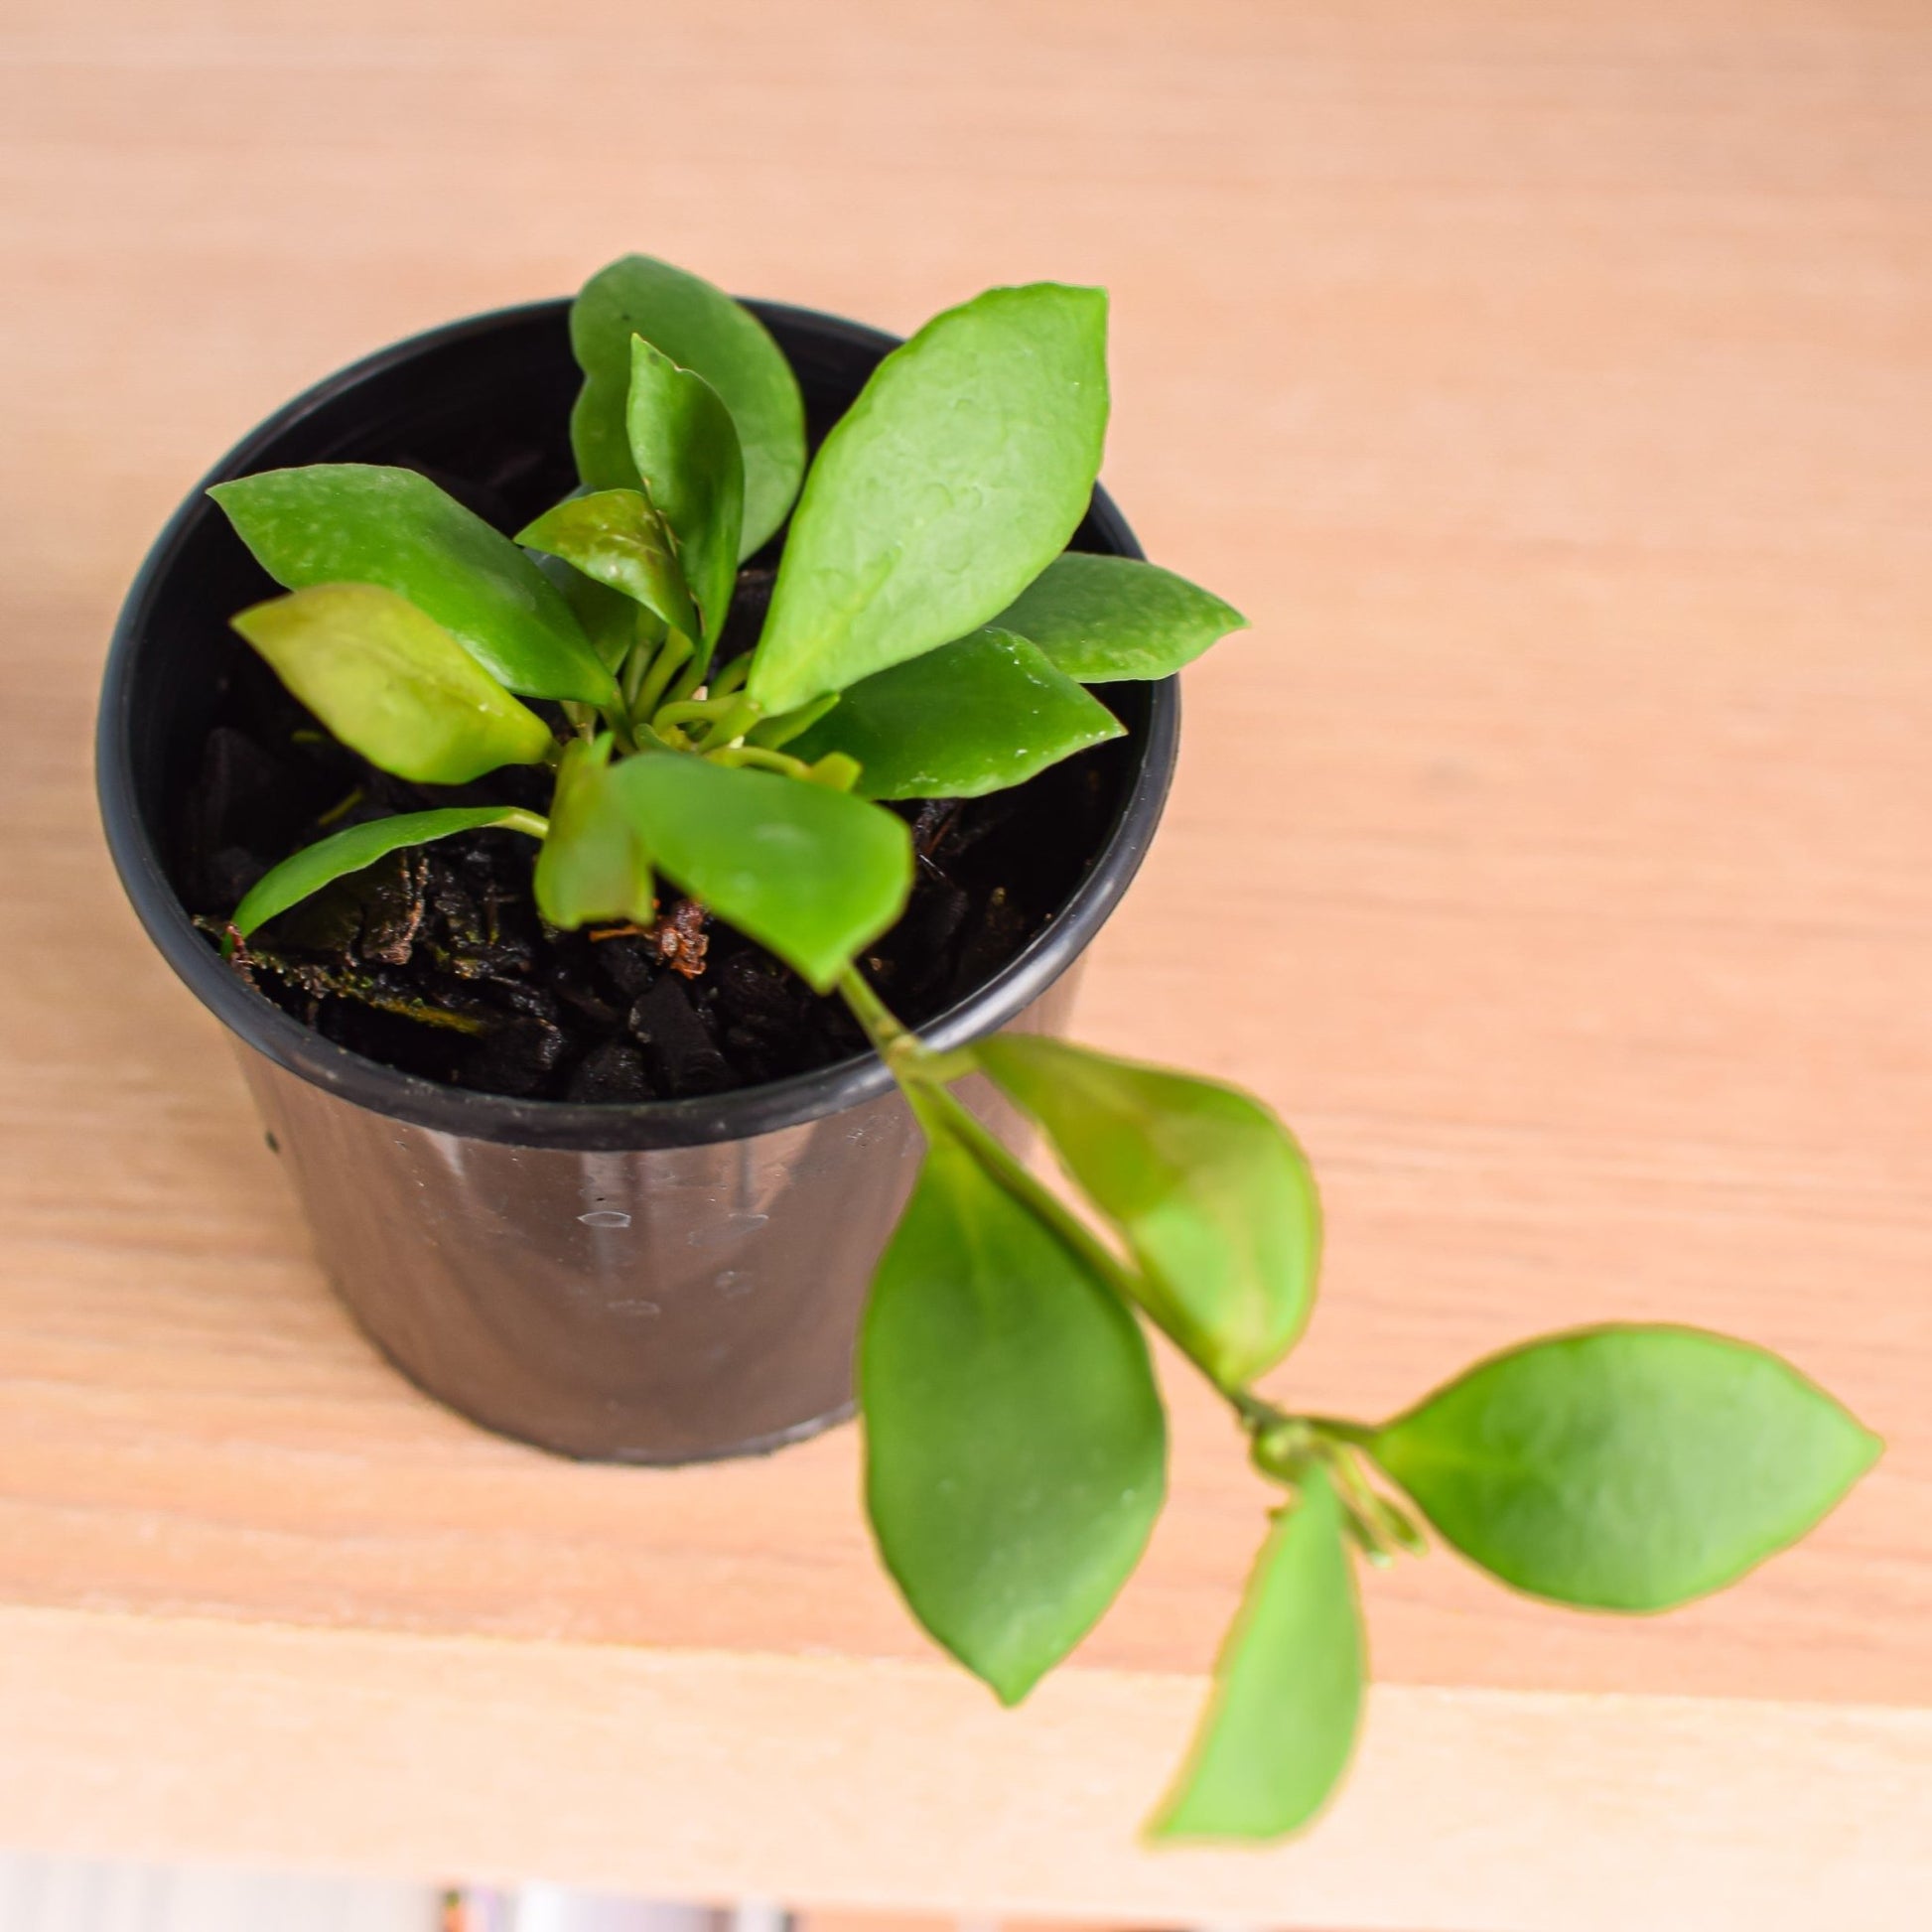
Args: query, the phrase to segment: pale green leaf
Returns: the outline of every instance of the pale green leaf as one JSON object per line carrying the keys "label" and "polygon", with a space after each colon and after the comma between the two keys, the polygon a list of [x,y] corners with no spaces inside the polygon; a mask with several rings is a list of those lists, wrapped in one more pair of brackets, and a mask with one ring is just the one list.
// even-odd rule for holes
{"label": "pale green leaf", "polygon": [[982,1041],[974,1050],[983,1068],[1012,1099],[1038,1121],[1067,1172],[1126,1238],[1143,1271],[1151,1314],[1224,1387],[1239,1388],[1280,1359],[1299,1337],[1311,1311],[1319,1263],[1322,1224],[1314,1178],[1304,1154],[1279,1119],[1262,1102],[1231,1086],[1093,1052],[1063,1041],[1013,1033]]}
{"label": "pale green leaf", "polygon": [[317,585],[244,610],[231,620],[235,629],[262,655],[289,689],[340,741],[383,769],[416,782],[461,784],[507,763],[541,763],[556,752],[552,734],[541,718],[510,696],[447,630],[394,592],[367,583]]}
{"label": "pale green leaf", "polygon": [[1359,1728],[1366,1669],[1365,1646],[1354,1575],[1344,1538],[1342,1511],[1329,1479],[1318,1465],[1309,1467],[1298,1500],[1279,1512],[1246,1587],[1242,1605],[1217,1661],[1213,1691],[1187,1763],[1149,1830],[1162,1840],[1269,1840],[1300,1830],[1322,1808],[1345,1772]]}

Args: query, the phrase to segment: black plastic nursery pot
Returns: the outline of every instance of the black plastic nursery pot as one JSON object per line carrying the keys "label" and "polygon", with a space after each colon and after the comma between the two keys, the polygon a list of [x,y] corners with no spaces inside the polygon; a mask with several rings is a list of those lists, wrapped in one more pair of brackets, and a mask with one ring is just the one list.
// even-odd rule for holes
{"label": "black plastic nursery pot", "polygon": [[[237,977],[193,922],[180,893],[170,815],[206,745],[225,668],[243,651],[226,619],[274,590],[205,493],[207,484],[261,470],[330,461],[405,464],[453,485],[486,477],[531,515],[572,486],[566,420],[579,378],[568,348],[566,302],[555,300],[461,321],[384,349],[313,387],[235,447],[181,505],[147,559],[122,612],[108,660],[98,727],[96,775],[108,845],[133,908],[165,960],[230,1033],[269,1139],[290,1173],[328,1278],[372,1340],[417,1385],[479,1424],[551,1450],[598,1459],[671,1463],[773,1449],[850,1414],[852,1345],[870,1274],[910,1187],[920,1149],[915,1125],[876,1056],[715,1096],[617,1105],[534,1100],[458,1088],[400,1071],[330,1041]],[[936,1045],[954,1046],[1005,1027],[1060,1031],[1078,962],[1135,875],[1161,816],[1175,756],[1179,708],[1173,683],[1106,688],[1129,734],[1112,748],[1106,827],[1061,906],[1006,966],[920,1029]],[[806,310],[752,303],[797,371],[815,438],[846,408],[896,338]],[[1074,546],[1139,557],[1133,533],[1099,490]]]}

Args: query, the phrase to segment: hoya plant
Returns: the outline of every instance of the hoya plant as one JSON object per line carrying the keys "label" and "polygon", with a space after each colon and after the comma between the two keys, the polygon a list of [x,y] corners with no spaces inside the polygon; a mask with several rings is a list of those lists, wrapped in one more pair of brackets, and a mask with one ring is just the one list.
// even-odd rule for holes
{"label": "hoya plant", "polygon": [[[1477,1364],[1389,1421],[1308,1414],[1257,1386],[1286,1360],[1311,1317],[1322,1244],[1317,1188],[1302,1149],[1263,1102],[1233,1087],[1035,1036],[1002,1035],[940,1053],[891,1013],[861,962],[906,905],[915,853],[897,801],[985,795],[1121,734],[1096,685],[1168,677],[1244,621],[1227,604],[1153,564],[1065,549],[1090,504],[1109,415],[1104,293],[1050,284],[995,289],[937,317],[885,358],[809,464],[801,395],[783,354],[750,311],[692,274],[632,256],[594,277],[571,314],[583,387],[569,426],[582,488],[512,535],[494,529],[418,473],[343,463],[245,477],[212,493],[284,595],[238,614],[233,624],[330,733],[380,769],[417,783],[463,785],[515,765],[548,770],[550,806],[467,804],[358,822],[276,864],[232,911],[230,950],[326,885],[402,848],[491,827],[529,839],[534,904],[552,928],[654,928],[666,884],[849,1008],[915,1113],[927,1147],[911,1198],[877,1270],[858,1347],[867,1507],[881,1557],[916,1619],[1005,1703],[1017,1703],[1092,1629],[1138,1562],[1165,1496],[1168,1430],[1147,1342],[1151,1325],[1222,1396],[1276,1501],[1191,1752],[1150,1827],[1161,1838],[1272,1839],[1307,1824],[1342,1777],[1359,1725],[1366,1668],[1357,1572],[1441,1539],[1512,1589],[1598,1611],[1657,1612],[1725,1587],[1809,1530],[1875,1459],[1879,1443],[1831,1397],[1762,1348],[1684,1327],[1612,1324],[1534,1339]],[[1034,1122],[1082,1203],[1077,1212],[992,1133],[956,1089],[980,1075]],[[756,645],[720,653],[742,563],[785,534]]]}

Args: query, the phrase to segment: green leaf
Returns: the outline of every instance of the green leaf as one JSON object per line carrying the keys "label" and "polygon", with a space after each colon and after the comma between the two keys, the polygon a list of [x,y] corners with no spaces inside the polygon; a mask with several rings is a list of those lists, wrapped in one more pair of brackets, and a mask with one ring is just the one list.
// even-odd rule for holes
{"label": "green leaf", "polygon": [[1025,639],[986,629],[862,680],[845,691],[834,709],[790,745],[794,755],[810,759],[836,750],[855,759],[862,768],[861,792],[875,798],[975,796],[1016,785],[1074,753],[1123,734],[1113,714],[1051,665]]}
{"label": "green leaf", "polygon": [[734,420],[718,393],[701,375],[681,367],[641,338],[632,339],[632,375],[626,417],[632,455],[650,501],[675,537],[682,574],[701,615],[703,641],[714,644],[728,613],[737,570],[746,477]]}
{"label": "green leaf", "polygon": [[644,606],[667,624],[695,639],[701,632],[670,530],[650,499],[637,489],[614,489],[564,499],[519,532],[515,541],[567,561],[586,576]]}
{"label": "green leaf", "polygon": [[1062,672],[1083,683],[1165,678],[1198,657],[1223,635],[1246,626],[1247,621],[1227,603],[1169,571],[1140,560],[1067,551],[1054,559],[995,621],[1035,643]]}
{"label": "green leaf", "polygon": [[360,871],[397,849],[428,843],[461,832],[496,827],[519,830],[541,836],[543,821],[534,814],[510,806],[436,809],[394,816],[351,827],[299,851],[270,870],[245,896],[229,922],[243,937],[341,877]]}
{"label": "green leaf", "polygon": [[210,492],[267,573],[289,590],[334,583],[371,584],[398,593],[449,631],[501,684],[524,695],[605,705],[616,701],[613,681],[558,591],[518,546],[414,471],[342,463],[274,471],[211,486]]}
{"label": "green leaf", "polygon": [[1158,1839],[1270,1839],[1299,1830],[1314,1817],[1342,1778],[1358,1732],[1367,1663],[1355,1581],[1343,1534],[1342,1512],[1328,1477],[1318,1466],[1310,1466],[1297,1501],[1277,1513],[1216,1665],[1214,1689],[1187,1763],[1149,1830]]}
{"label": "green leaf", "polygon": [[1873,1462],[1883,1446],[1832,1398],[1776,1356],[1752,1345],[1686,1327],[1611,1325],[1532,1341],[1481,1363],[1379,1432],[1371,1451],[1450,1544],[1501,1580],[1530,1593],[1584,1606],[1632,1611],[1661,1610],[1721,1588],[1810,1530]]}
{"label": "green leaf", "polygon": [[244,610],[231,620],[235,629],[265,658],[291,692],[343,743],[383,769],[419,783],[465,783],[506,763],[541,763],[555,753],[550,727],[491,678],[448,631],[395,592],[363,583],[317,585]]}
{"label": "green leaf", "polygon": [[935,1128],[913,1196],[879,1267],[862,1329],[857,1370],[866,1430],[866,1487],[872,1527],[885,1563],[924,1628],[1009,1704],[1017,1703],[1093,1626],[1139,1560],[1164,1496],[1165,1421],[1139,1326],[1103,1281],[943,1129]]}
{"label": "green leaf", "polygon": [[762,546],[779,528],[796,495],[805,468],[804,410],[798,384],[781,350],[755,316],[712,284],[660,261],[633,255],[614,263],[588,281],[571,309],[572,349],[587,378],[571,416],[571,434],[581,479],[595,488],[638,486],[626,424],[633,335],[641,337],[677,364],[702,376],[722,397],[736,425],[744,463],[744,514],[738,562]]}
{"label": "green leaf", "polygon": [[885,358],[817,455],[794,516],[748,688],[767,713],[782,712],[959,637],[990,621],[1058,554],[1088,509],[1107,422],[1106,296],[1101,290],[1039,285],[994,290],[936,318]]}
{"label": "green leaf", "polygon": [[1124,1235],[1145,1276],[1150,1313],[1222,1386],[1237,1389],[1281,1358],[1300,1336],[1311,1309],[1319,1264],[1321,1220],[1314,1178],[1304,1154],[1271,1109],[1239,1089],[1032,1035],[1002,1034],[973,1049],[982,1067],[1008,1095],[1039,1123],[1068,1173]]}
{"label": "green leaf", "polygon": [[784,960],[823,993],[858,951],[891,927],[903,908],[912,877],[909,828],[897,815],[840,791],[765,771],[733,768],[685,755],[652,753],[623,760],[612,773],[656,867],[713,912]]}
{"label": "green leaf", "polygon": [[643,619],[654,638],[662,636],[664,625],[628,596],[593,579],[555,555],[538,555],[537,565],[562,595],[603,664],[616,674],[639,636],[639,619]]}
{"label": "green leaf", "polygon": [[649,854],[611,762],[613,740],[602,734],[593,745],[575,741],[564,752],[550,814],[549,831],[537,859],[533,885],[539,912],[552,926],[570,930],[595,920],[621,919],[648,925],[656,915]]}

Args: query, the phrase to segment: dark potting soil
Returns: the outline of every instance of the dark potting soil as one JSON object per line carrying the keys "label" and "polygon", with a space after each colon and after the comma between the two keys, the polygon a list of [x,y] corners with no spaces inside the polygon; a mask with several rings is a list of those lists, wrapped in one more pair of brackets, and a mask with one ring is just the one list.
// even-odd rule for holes
{"label": "dark potting soil", "polygon": [[[761,948],[689,902],[665,897],[655,928],[556,932],[538,918],[530,890],[535,845],[519,833],[472,832],[393,856],[333,886],[251,936],[233,967],[292,1016],[344,1046],[407,1072],[475,1090],[579,1102],[626,1102],[710,1094],[804,1073],[864,1051],[865,1040],[839,1001],[819,997]],[[925,1023],[985,982],[1063,904],[1101,842],[1117,788],[1116,744],[1076,757],[1017,789],[974,800],[919,801],[898,808],[912,825],[917,861],[912,897],[899,923],[865,955],[870,978],[907,1024]],[[510,803],[546,810],[549,775],[510,767],[465,787],[415,785],[379,771],[330,739],[258,660],[239,646],[175,833],[177,884],[213,945],[238,899],[271,865],[312,840],[367,819],[451,804]],[[772,575],[764,559],[745,571],[719,662],[754,641]]]}

